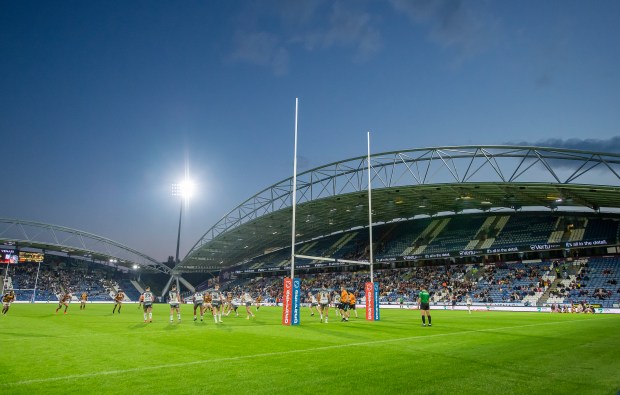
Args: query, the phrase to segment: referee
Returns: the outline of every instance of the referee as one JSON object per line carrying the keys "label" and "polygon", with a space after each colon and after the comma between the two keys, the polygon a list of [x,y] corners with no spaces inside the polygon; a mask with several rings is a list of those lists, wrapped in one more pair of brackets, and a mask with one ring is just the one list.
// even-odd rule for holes
{"label": "referee", "polygon": [[421,290],[420,290],[417,302],[418,302],[418,307],[421,313],[422,322],[422,326],[426,326],[426,322],[425,318],[428,317],[428,327],[432,326],[431,321],[430,310],[430,306],[429,302],[430,296],[427,290],[423,286]]}

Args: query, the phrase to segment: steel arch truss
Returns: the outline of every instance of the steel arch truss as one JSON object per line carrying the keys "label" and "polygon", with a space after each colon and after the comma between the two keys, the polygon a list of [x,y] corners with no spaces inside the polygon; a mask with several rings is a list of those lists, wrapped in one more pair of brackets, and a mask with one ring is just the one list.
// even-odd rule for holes
{"label": "steel arch truss", "polygon": [[[554,185],[558,190],[563,186],[590,185],[603,185],[614,188],[620,186],[620,155],[615,154],[541,147],[521,146],[456,146],[452,147],[426,148],[375,154],[370,157],[372,191],[400,187],[406,188],[427,187],[433,185],[446,185],[454,189],[476,184],[492,184],[506,191],[504,199],[496,199],[489,203],[498,208],[505,207],[514,208],[510,202],[511,186],[526,183],[530,185]],[[301,173],[297,177],[297,203],[301,205],[322,199],[356,193],[364,193],[368,190],[367,157],[361,156],[352,159],[336,162]],[[186,258],[190,257],[216,238],[244,224],[254,222],[258,219],[291,207],[293,177],[268,187],[248,199],[232,210],[210,229],[204,235],[193,247]],[[582,206],[597,209],[597,203],[583,201]],[[464,195],[470,193],[464,187]],[[445,210],[454,210],[451,206]]]}
{"label": "steel arch truss", "polygon": [[130,266],[137,265],[141,267],[164,273],[170,273],[170,269],[165,265],[146,255],[112,240],[78,230],[60,226],[42,223],[12,219],[0,218],[0,242],[15,244],[19,247],[27,247],[59,252],[72,256],[79,256],[86,260],[111,262],[121,266]]}

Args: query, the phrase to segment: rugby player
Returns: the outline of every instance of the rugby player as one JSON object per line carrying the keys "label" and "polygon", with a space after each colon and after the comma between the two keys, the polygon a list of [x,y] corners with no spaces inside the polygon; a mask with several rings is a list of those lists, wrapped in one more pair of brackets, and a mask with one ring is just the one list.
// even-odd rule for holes
{"label": "rugby player", "polygon": [[331,301],[337,316],[340,316],[339,305],[340,307],[340,295],[335,289],[332,294]]}
{"label": "rugby player", "polygon": [[238,311],[238,307],[234,302],[232,292],[228,292],[226,298],[226,302],[225,311],[224,315],[227,316],[231,313],[230,312],[234,310],[237,318],[239,316]]}
{"label": "rugby player", "polygon": [[5,316],[8,311],[10,307],[10,306],[15,299],[15,295],[13,290],[8,290],[3,296],[2,301],[3,305],[2,314]]}
{"label": "rugby player", "polygon": [[256,316],[251,312],[251,308],[253,301],[251,296],[248,292],[244,292],[242,295],[242,303],[244,303],[246,308],[246,319],[250,320],[250,317],[254,318]]}
{"label": "rugby player", "polygon": [[261,304],[263,299],[261,295],[259,294],[256,299],[255,301],[256,305],[256,310],[258,311],[259,308]]}
{"label": "rugby player", "polygon": [[118,307],[118,313],[120,314],[121,309],[123,300],[124,300],[125,295],[121,288],[119,289],[114,299],[115,302],[113,310],[113,314],[114,314],[117,307]]}
{"label": "rugby player", "polygon": [[86,303],[88,299],[88,294],[85,292],[84,291],[81,295],[80,302],[80,310],[84,310],[86,306]]}
{"label": "rugby player", "polygon": [[154,299],[154,295],[150,290],[150,286],[147,286],[144,293],[140,297],[140,303],[142,304],[144,321],[146,324],[148,316],[149,323],[152,323],[152,306]]}
{"label": "rugby player", "polygon": [[176,288],[176,285],[172,285],[171,289],[168,293],[168,297],[170,309],[170,322],[173,323],[174,310],[177,313],[178,321],[181,321],[180,306],[180,295]]}
{"label": "rugby player", "polygon": [[205,314],[203,313],[208,310],[212,312],[212,302],[211,293],[209,292],[204,292],[203,297],[203,304],[201,312],[201,314]]}
{"label": "rugby player", "polygon": [[64,314],[67,314],[67,310],[72,296],[70,292],[65,292],[59,299],[59,304],[55,312],[57,313],[61,309],[64,304],[65,307]]}
{"label": "rugby player", "polygon": [[197,319],[197,310],[199,310],[200,314],[200,321],[203,321],[203,308],[204,298],[203,293],[196,290],[192,297],[193,303],[193,310],[194,316],[193,320],[196,321]]}
{"label": "rugby player", "polygon": [[348,321],[349,313],[348,314],[349,302],[349,293],[348,293],[343,285],[342,287],[341,285],[340,303],[339,307],[340,313],[342,317],[341,322],[345,322]]}
{"label": "rugby player", "polygon": [[469,314],[471,314],[471,312],[472,300],[470,295],[467,295],[466,299],[466,303]]}
{"label": "rugby player", "polygon": [[430,295],[426,289],[422,287],[419,293],[418,300],[417,299],[418,304],[418,308],[420,309],[422,321],[422,326],[426,326],[425,317],[428,317],[428,327],[432,326],[430,312]]}
{"label": "rugby player", "polygon": [[221,323],[223,322],[221,318],[222,314],[222,293],[221,295],[219,284],[216,284],[213,291],[211,293],[213,317],[214,317],[215,323]]}
{"label": "rugby player", "polygon": [[324,284],[318,294],[318,298],[320,316],[321,322],[328,323],[328,316],[330,300],[330,292],[326,288]]}
{"label": "rugby player", "polygon": [[311,313],[311,316],[314,316],[314,311],[312,310],[315,310],[320,313],[319,309],[318,308],[318,302],[316,297],[310,292],[308,292],[308,297],[310,300],[309,308]]}
{"label": "rugby player", "polygon": [[355,293],[353,292],[351,292],[347,295],[349,295],[349,310],[348,314],[350,315],[350,310],[354,311],[356,319],[357,318],[359,318],[358,315],[356,308],[356,300]]}

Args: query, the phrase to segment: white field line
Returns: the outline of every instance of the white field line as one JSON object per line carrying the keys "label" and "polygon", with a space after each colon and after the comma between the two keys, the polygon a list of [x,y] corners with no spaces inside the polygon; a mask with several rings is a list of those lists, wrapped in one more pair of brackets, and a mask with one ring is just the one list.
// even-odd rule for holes
{"label": "white field line", "polygon": [[586,322],[599,321],[604,318],[585,320],[581,319],[577,320],[560,321],[513,326],[464,331],[422,336],[414,336],[381,340],[325,346],[276,352],[245,355],[241,356],[212,359],[206,359],[194,361],[178,363],[149,366],[143,366],[135,368],[104,371],[83,374],[69,375],[55,377],[0,383],[0,387],[18,386],[43,383],[66,380],[74,380],[102,376],[123,374],[179,367],[184,367],[207,363],[213,363],[235,361],[248,359],[272,357],[293,354],[328,350],[360,346],[370,346],[387,343],[411,340],[434,338],[476,333],[483,332],[489,332],[530,327],[568,323],[569,322]]}

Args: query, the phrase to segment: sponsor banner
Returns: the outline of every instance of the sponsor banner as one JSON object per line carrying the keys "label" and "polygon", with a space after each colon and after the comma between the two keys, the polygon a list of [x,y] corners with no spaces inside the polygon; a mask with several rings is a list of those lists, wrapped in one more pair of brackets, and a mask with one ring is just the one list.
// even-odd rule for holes
{"label": "sponsor banner", "polygon": [[291,326],[292,310],[292,301],[293,283],[291,278],[285,278],[283,284],[283,298],[282,303],[283,307],[282,324],[283,325]]}
{"label": "sponsor banner", "polygon": [[366,282],[365,285],[366,312],[366,320],[374,321],[375,317],[374,311],[376,306],[375,299],[374,286],[372,282]]}
{"label": "sponsor banner", "polygon": [[293,289],[292,308],[292,312],[291,325],[300,325],[300,319],[301,293],[301,289],[300,284],[301,282],[299,278],[295,278],[293,281]]}
{"label": "sponsor banner", "polygon": [[379,283],[375,282],[374,285],[373,289],[375,305],[374,310],[374,320],[376,321],[380,320],[380,302],[379,287]]}

